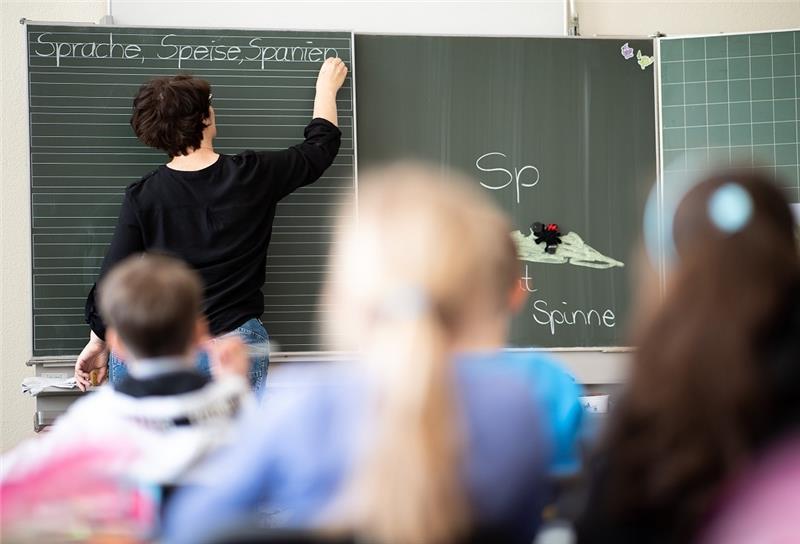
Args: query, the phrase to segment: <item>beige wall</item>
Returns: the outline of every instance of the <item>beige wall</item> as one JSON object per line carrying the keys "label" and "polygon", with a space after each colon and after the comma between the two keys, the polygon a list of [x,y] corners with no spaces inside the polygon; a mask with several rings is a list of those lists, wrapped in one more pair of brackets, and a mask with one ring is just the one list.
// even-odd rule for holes
{"label": "beige wall", "polygon": [[689,34],[708,34],[722,32],[740,32],[800,28],[800,0],[738,0],[734,1],[710,0],[577,0],[580,32],[583,36],[602,35],[652,35],[659,31],[668,35]]}
{"label": "beige wall", "polygon": [[[27,117],[25,97],[24,41],[19,19],[23,17],[40,21],[63,21],[96,22],[103,16],[106,2],[99,0],[75,1],[16,1],[2,0],[0,18],[2,25],[1,45],[2,81],[0,85],[0,215],[0,349],[0,450],[5,450],[32,433],[33,402],[20,394],[20,381],[31,372],[24,364],[31,354],[31,298],[29,230],[29,184],[27,164]],[[733,2],[712,1],[578,0],[581,34],[586,35],[645,35],[660,31],[670,34],[727,32],[789,28],[800,28],[800,0]],[[487,10],[492,2],[486,1]]]}
{"label": "beige wall", "polygon": [[39,21],[69,21],[96,22],[104,15],[106,3],[102,0],[84,1],[18,1],[0,0],[0,46],[3,53],[0,57],[2,80],[0,86],[0,249],[0,371],[0,451],[4,451],[32,433],[33,401],[20,393],[20,383],[31,371],[24,363],[31,357],[31,296],[28,149],[25,56],[23,28],[18,22],[23,17]]}

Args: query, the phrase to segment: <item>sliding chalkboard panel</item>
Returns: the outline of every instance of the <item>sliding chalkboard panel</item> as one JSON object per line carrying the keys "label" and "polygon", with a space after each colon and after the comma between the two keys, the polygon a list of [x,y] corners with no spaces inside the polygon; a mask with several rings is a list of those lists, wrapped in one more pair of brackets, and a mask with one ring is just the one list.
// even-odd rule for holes
{"label": "sliding chalkboard panel", "polygon": [[[656,178],[656,161],[653,41],[647,40],[432,37],[356,35],[359,154],[359,167],[369,167],[386,160],[406,158],[423,159],[464,171],[511,215],[530,297],[519,317],[513,321],[511,339],[515,346],[580,347],[625,345],[631,282],[630,259],[640,233],[642,202]],[[533,222],[557,223],[565,235],[555,255],[549,255],[529,234]]]}
{"label": "sliding chalkboard panel", "polygon": [[665,38],[659,40],[661,75],[664,183],[668,185],[675,179],[685,177],[691,170],[704,168],[709,164],[758,164],[771,170],[783,185],[787,195],[794,203],[800,201],[800,30],[688,38]]}
{"label": "sliding chalkboard panel", "polygon": [[[81,318],[85,297],[95,278],[114,228],[123,188],[165,161],[166,157],[139,144],[128,124],[133,96],[141,84],[152,77],[188,72],[208,80],[213,89],[218,131],[215,148],[222,153],[236,153],[246,149],[282,149],[302,140],[304,126],[311,118],[316,75],[323,58],[336,55],[351,63],[351,37],[350,33],[253,31],[195,29],[56,26],[28,24],[27,29],[29,74],[34,356],[75,355],[86,341],[88,329]],[[352,87],[349,79],[338,96],[339,118],[344,137],[339,157],[321,180],[291,196],[279,205],[268,259],[264,322],[271,336],[282,351],[309,351],[323,349],[317,330],[317,297],[326,269],[326,255],[338,198],[354,193],[354,140]]]}

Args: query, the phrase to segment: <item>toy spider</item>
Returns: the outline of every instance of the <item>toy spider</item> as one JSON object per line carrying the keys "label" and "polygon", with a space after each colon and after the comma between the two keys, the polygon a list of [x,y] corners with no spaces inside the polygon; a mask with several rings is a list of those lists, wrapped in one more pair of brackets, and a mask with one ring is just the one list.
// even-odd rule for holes
{"label": "toy spider", "polygon": [[546,224],[540,222],[536,222],[531,225],[530,229],[535,237],[535,244],[545,243],[545,252],[549,254],[555,254],[558,244],[562,244],[561,235],[558,225],[554,223]]}

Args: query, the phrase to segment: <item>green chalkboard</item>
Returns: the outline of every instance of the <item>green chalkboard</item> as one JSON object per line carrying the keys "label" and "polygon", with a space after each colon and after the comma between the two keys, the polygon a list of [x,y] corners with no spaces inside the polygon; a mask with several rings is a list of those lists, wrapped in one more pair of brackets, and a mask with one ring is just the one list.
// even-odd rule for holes
{"label": "green chalkboard", "polygon": [[[656,179],[656,162],[653,40],[611,39],[431,37],[371,35],[356,35],[356,42],[359,150],[359,168],[373,166],[383,161],[408,158],[422,159],[466,172],[510,214],[519,240],[526,287],[531,292],[525,308],[513,322],[511,338],[514,346],[582,347],[627,345],[631,281],[631,258],[641,231],[641,212],[647,192]],[[530,224],[536,222],[557,223],[570,239],[550,257],[528,236]]]}
{"label": "green chalkboard", "polygon": [[664,183],[668,184],[710,164],[758,164],[774,172],[791,201],[800,202],[800,57],[800,30],[687,38],[667,38],[659,39],[662,107],[662,127]]}
{"label": "green chalkboard", "polygon": [[[213,89],[218,128],[217,151],[234,154],[245,149],[282,149],[302,140],[304,127],[311,117],[316,75],[323,58],[337,55],[351,64],[351,33],[262,31],[45,25],[27,24],[29,86],[33,295],[33,356],[77,355],[89,335],[82,316],[85,297],[95,279],[115,225],[123,188],[165,161],[164,156],[139,144],[128,124],[133,96],[140,85],[151,77],[187,72],[209,80]],[[327,251],[338,198],[354,193],[354,140],[352,87],[349,79],[338,96],[339,118],[344,137],[339,156],[320,181],[295,193],[279,205],[267,266],[264,322],[278,349],[284,352],[323,350],[324,338],[318,336],[317,298],[326,269]]]}

